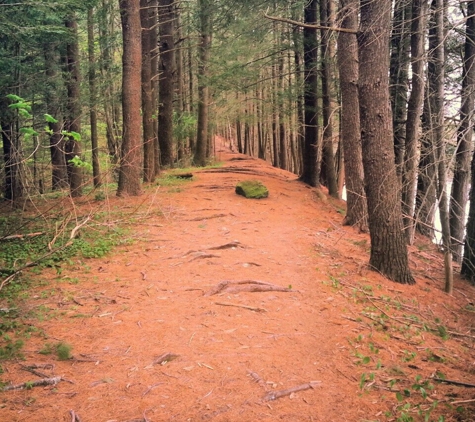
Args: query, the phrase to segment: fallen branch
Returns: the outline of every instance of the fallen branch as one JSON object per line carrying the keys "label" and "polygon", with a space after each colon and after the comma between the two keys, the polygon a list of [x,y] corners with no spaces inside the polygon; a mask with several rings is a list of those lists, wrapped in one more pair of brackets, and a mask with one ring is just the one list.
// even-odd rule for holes
{"label": "fallen branch", "polygon": [[262,380],[260,376],[256,373],[249,370],[247,372],[250,377],[260,386],[266,391],[268,391],[268,386],[265,381]]}
{"label": "fallen branch", "polygon": [[161,365],[166,364],[166,363],[178,358],[180,356],[179,355],[171,353],[172,352],[167,352],[165,353],[164,353],[158,357],[153,361],[152,365],[156,365],[160,364]]}
{"label": "fallen branch", "polygon": [[1,241],[8,240],[16,239],[20,239],[22,240],[26,238],[30,238],[38,236],[45,234],[44,232],[34,232],[36,233],[23,234],[19,234],[11,235],[4,237],[0,239]]}
{"label": "fallen branch", "polygon": [[472,388],[475,388],[475,384],[473,384],[457,381],[448,379],[444,379],[436,377],[433,377],[433,380],[439,382],[455,385],[460,386]]}
{"label": "fallen branch", "polygon": [[6,391],[17,390],[30,389],[34,387],[39,386],[56,385],[61,381],[64,379],[61,377],[54,377],[52,378],[46,378],[39,380],[26,382],[21,384],[13,385],[6,386],[1,389],[1,391]]}
{"label": "fallen branch", "polygon": [[282,390],[272,391],[266,394],[263,399],[265,401],[272,401],[289,395],[293,393],[306,390],[315,388],[319,383],[320,385],[320,381],[311,381],[311,382],[294,387],[288,389]]}
{"label": "fallen branch", "polygon": [[236,307],[250,310],[256,312],[267,312],[267,310],[265,308],[253,307],[245,305],[235,304],[224,302],[215,302],[216,305],[232,307]]}
{"label": "fallen branch", "polygon": [[475,402],[475,399],[469,399],[467,400],[462,400],[451,402],[452,405],[456,404],[460,404],[469,403]]}
{"label": "fallen branch", "polygon": [[231,293],[248,292],[265,292],[269,291],[288,292],[296,292],[294,290],[269,283],[260,281],[250,280],[234,281],[224,280],[219,283],[214,287],[203,295],[206,296],[211,296],[223,292]]}

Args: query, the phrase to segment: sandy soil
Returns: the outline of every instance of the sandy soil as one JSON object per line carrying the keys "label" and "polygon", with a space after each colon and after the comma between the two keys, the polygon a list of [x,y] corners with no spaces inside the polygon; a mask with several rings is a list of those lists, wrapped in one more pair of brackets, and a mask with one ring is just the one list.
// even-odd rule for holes
{"label": "sandy soil", "polygon": [[[475,420],[472,388],[434,381],[433,376],[474,384],[475,364],[473,306],[475,289],[457,278],[454,296],[444,295],[442,257],[434,246],[419,238],[411,249],[411,264],[418,285],[406,286],[390,282],[367,268],[369,236],[342,225],[345,204],[299,182],[293,174],[274,168],[262,161],[229,152],[222,144],[216,154],[223,167],[195,171],[193,180],[178,187],[151,187],[138,199],[109,198],[108,208],[131,216],[128,226],[133,243],[120,247],[104,259],[77,260],[72,266],[65,266],[60,276],[46,270],[40,277],[51,282],[35,289],[21,305],[23,310],[46,309],[44,321],[37,317],[30,322],[44,331],[45,337],[34,336],[25,344],[25,360],[3,363],[2,381],[16,384],[43,378],[23,369],[23,365],[53,365],[37,369],[44,378],[58,376],[63,378],[58,384],[0,393],[0,421],[75,421],[132,421],[311,421],[340,422],[397,420],[405,415],[419,421],[435,406],[429,420],[462,421]],[[269,188],[270,197],[251,201],[233,193],[237,181],[259,179]],[[73,360],[59,361],[55,355],[37,354],[48,343],[65,342],[73,346]],[[445,340],[433,330],[442,334],[451,331]]]}

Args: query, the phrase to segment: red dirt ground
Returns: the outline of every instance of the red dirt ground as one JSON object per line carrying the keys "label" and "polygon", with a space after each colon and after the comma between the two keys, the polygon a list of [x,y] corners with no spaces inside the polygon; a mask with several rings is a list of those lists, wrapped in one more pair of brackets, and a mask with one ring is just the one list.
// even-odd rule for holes
{"label": "red dirt ground", "polygon": [[[75,264],[64,268],[60,276],[46,270],[39,278],[50,281],[47,286],[37,287],[21,305],[22,311],[47,310],[43,322],[37,317],[28,322],[43,330],[47,338],[34,336],[25,344],[25,360],[3,363],[2,382],[16,384],[41,379],[22,369],[22,365],[53,364],[52,369],[39,369],[46,377],[61,376],[65,378],[56,385],[0,393],[0,421],[73,421],[72,409],[82,422],[97,421],[231,421],[350,421],[424,420],[432,405],[435,409],[428,420],[475,421],[473,388],[434,381],[434,375],[465,383],[474,383],[475,364],[473,311],[475,288],[457,278],[454,296],[443,294],[443,259],[436,247],[419,238],[411,249],[411,263],[417,286],[398,285],[367,269],[369,236],[341,226],[345,204],[300,183],[292,173],[273,168],[263,161],[229,152],[222,144],[217,151],[217,160],[224,163],[222,167],[195,171],[193,180],[176,187],[151,187],[139,198],[108,198],[107,206],[113,216],[119,211],[129,216],[132,243],[118,248],[105,259],[77,260]],[[237,181],[259,179],[269,188],[270,197],[251,201],[233,193]],[[222,281],[250,281],[270,282],[285,291],[238,291],[252,284],[231,284],[215,295],[212,290]],[[73,359],[65,361],[38,352],[47,343],[66,342],[73,346]],[[451,331],[445,340],[431,330]],[[165,353],[172,354],[161,363],[156,360]]]}

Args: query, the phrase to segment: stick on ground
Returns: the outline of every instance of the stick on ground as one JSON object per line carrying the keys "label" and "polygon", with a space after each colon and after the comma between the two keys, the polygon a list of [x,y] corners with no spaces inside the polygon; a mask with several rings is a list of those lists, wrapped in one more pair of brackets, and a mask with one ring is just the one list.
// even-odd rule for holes
{"label": "stick on ground", "polygon": [[311,381],[311,382],[294,387],[288,389],[282,390],[272,391],[266,394],[263,399],[265,401],[272,401],[289,395],[296,392],[303,391],[308,389],[315,388],[321,382],[317,381]]}
{"label": "stick on ground", "polygon": [[41,386],[54,385],[58,384],[59,382],[63,380],[63,378],[58,376],[58,377],[49,378],[45,378],[40,380],[22,383],[23,384],[11,385],[3,387],[1,391],[21,390],[26,389],[30,389],[37,386]]}

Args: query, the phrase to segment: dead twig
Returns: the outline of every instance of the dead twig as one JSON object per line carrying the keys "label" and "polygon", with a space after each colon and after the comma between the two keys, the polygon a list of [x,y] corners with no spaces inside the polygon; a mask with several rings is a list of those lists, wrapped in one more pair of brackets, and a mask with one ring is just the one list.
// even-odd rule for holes
{"label": "dead twig", "polygon": [[48,378],[44,378],[40,380],[35,381],[31,381],[20,384],[6,386],[1,389],[1,391],[21,390],[26,389],[30,389],[38,386],[57,385],[60,381],[64,381],[63,377],[59,377]]}
{"label": "dead twig", "polygon": [[215,302],[216,305],[232,307],[236,307],[250,310],[256,312],[267,312],[267,310],[265,308],[253,307],[245,305],[235,304],[224,302]]}
{"label": "dead twig", "polygon": [[272,401],[292,394],[293,393],[306,390],[315,388],[316,386],[320,384],[320,381],[311,381],[311,382],[294,387],[288,389],[282,390],[272,391],[266,394],[263,399],[265,401]]}
{"label": "dead twig", "polygon": [[71,420],[71,422],[82,422],[81,418],[76,414],[74,410],[70,410]]}
{"label": "dead twig", "polygon": [[458,381],[454,380],[438,378],[439,377],[433,377],[433,380],[438,382],[450,384],[458,386],[461,386],[471,388],[475,388],[475,384],[472,384]]}
{"label": "dead twig", "polygon": [[34,232],[36,233],[20,234],[11,235],[1,238],[0,241],[16,239],[20,239],[22,240],[26,238],[30,238],[38,236],[45,234],[44,232]]}
{"label": "dead twig", "polygon": [[210,216],[204,217],[197,217],[192,219],[184,220],[187,221],[201,221],[210,219],[217,218],[225,217],[227,215],[225,214],[219,213],[221,214],[215,214]]}
{"label": "dead twig", "polygon": [[142,395],[142,397],[143,397],[149,393],[151,391],[158,386],[165,383],[161,382],[159,383],[157,383],[149,387]]}
{"label": "dead twig", "polygon": [[166,363],[176,359],[180,356],[179,355],[171,353],[172,352],[167,352],[165,353],[164,353],[158,357],[153,361],[152,365],[158,365],[158,364],[162,365],[166,364]]}
{"label": "dead twig", "polygon": [[261,387],[266,391],[268,391],[268,386],[265,381],[263,381],[261,377],[256,373],[252,371],[248,370],[247,372],[250,377]]}

